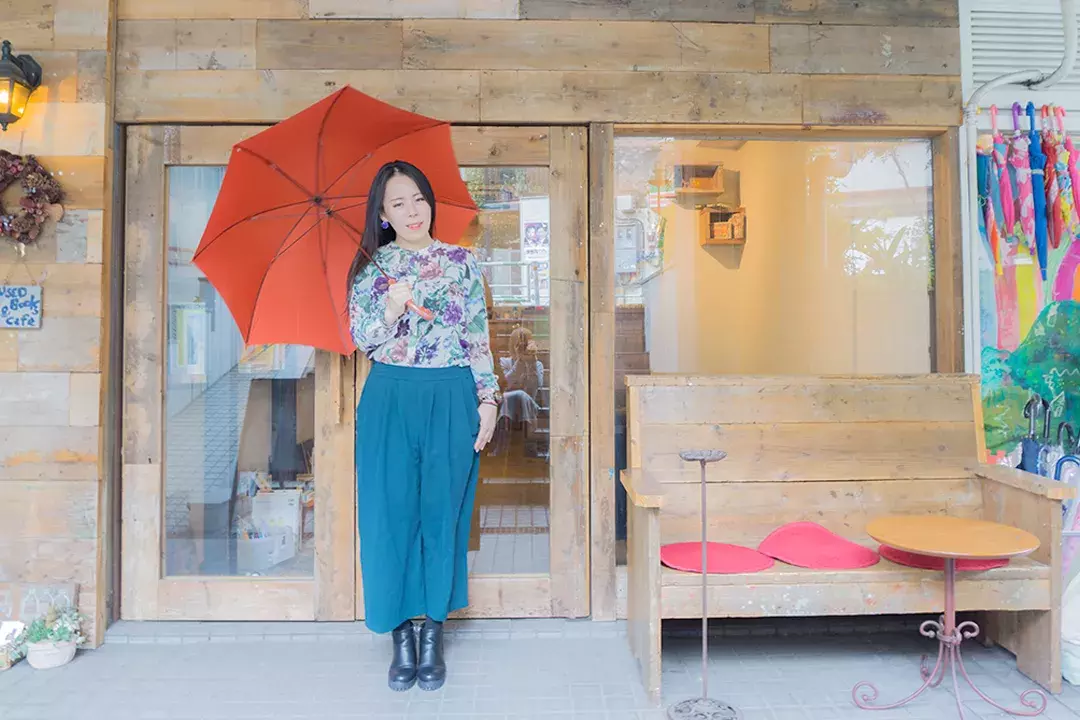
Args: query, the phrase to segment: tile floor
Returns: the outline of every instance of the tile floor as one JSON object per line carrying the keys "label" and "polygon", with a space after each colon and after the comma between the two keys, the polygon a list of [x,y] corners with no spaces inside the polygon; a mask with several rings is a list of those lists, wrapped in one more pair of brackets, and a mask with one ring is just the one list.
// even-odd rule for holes
{"label": "tile floor", "polygon": [[[0,718],[7,720],[278,720],[365,720],[369,719],[486,720],[661,720],[665,705],[697,694],[700,687],[700,641],[690,628],[678,628],[665,639],[664,704],[651,707],[640,687],[621,623],[548,620],[450,622],[447,651],[451,674],[446,688],[434,693],[392,693],[385,688],[387,638],[370,635],[360,624],[275,623],[122,623],[111,629],[105,647],[80,654],[72,664],[58,670],[35,672],[23,663],[0,675]],[[710,693],[739,707],[747,720],[912,719],[939,720],[958,716],[952,694],[943,687],[930,692],[902,711],[867,713],[851,706],[850,691],[856,680],[878,678],[883,698],[899,698],[917,682],[920,656],[929,646],[909,633],[860,635],[857,627],[847,625],[843,635],[778,636],[768,625],[748,625],[734,634],[716,638],[710,665]],[[1030,687],[1007,653],[973,646],[968,653],[971,674],[993,698],[1015,704],[1015,692]],[[1080,718],[1080,691],[1070,687],[1052,701],[1044,717],[1053,720]],[[969,720],[1002,717],[968,692],[961,693]]]}

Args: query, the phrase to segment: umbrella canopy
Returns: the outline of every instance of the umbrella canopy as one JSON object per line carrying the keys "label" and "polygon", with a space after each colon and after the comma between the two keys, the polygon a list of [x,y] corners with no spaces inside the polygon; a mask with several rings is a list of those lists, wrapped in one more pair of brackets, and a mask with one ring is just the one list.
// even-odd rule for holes
{"label": "umbrella canopy", "polygon": [[1012,109],[1014,132],[1011,151],[1007,159],[1014,169],[1016,188],[1015,196],[1018,203],[1020,229],[1017,234],[1030,248],[1034,248],[1035,238],[1035,211],[1031,173],[1029,147],[1031,143],[1028,137],[1020,128],[1020,104],[1015,102]]}
{"label": "umbrella canopy", "polygon": [[1009,147],[1008,143],[1000,131],[997,120],[998,110],[995,104],[990,110],[993,132],[992,140],[993,164],[995,169],[1002,212],[1001,217],[1003,224],[1004,233],[1007,237],[1013,235],[1016,222],[1015,203],[1012,190],[1012,184],[1009,177],[1006,159]]}
{"label": "umbrella canopy", "polygon": [[234,146],[219,196],[193,261],[222,296],[247,344],[297,343],[349,355],[356,349],[349,330],[346,279],[364,229],[367,198],[375,174],[387,161],[406,160],[419,168],[430,179],[436,198],[434,235],[446,242],[457,243],[478,211],[461,176],[452,148],[449,124],[390,106],[348,86],[286,120]]}

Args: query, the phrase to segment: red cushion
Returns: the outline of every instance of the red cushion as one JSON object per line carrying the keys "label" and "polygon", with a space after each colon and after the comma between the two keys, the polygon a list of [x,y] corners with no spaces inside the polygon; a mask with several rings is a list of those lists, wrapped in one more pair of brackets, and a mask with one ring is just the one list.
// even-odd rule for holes
{"label": "red cushion", "polygon": [[[774,565],[774,560],[750,548],[722,543],[708,542],[708,574],[719,574],[751,573],[766,570]],[[662,564],[677,570],[696,573],[702,573],[701,542],[685,542],[662,545],[660,553]]]}
{"label": "red cushion", "polygon": [[870,549],[850,541],[813,522],[797,522],[784,525],[771,533],[759,546],[759,550],[766,555],[791,565],[813,569],[854,569],[872,566],[880,560],[877,553]]}
{"label": "red cushion", "polygon": [[[940,571],[944,571],[944,559],[910,552],[882,545],[879,549],[881,556],[894,563],[915,568]],[[988,570],[1008,565],[1009,559],[977,560],[967,560],[961,559],[956,561],[956,571],[976,572]]]}

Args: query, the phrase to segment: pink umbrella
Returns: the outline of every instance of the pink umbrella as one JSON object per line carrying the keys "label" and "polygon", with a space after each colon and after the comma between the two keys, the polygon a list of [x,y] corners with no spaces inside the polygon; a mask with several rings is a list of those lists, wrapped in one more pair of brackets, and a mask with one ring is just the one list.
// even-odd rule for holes
{"label": "pink umbrella", "polygon": [[1071,137],[1064,131],[1064,120],[1066,113],[1065,109],[1061,107],[1055,107],[1055,115],[1057,119],[1059,130],[1064,136],[1064,144],[1069,153],[1068,170],[1072,183],[1072,189],[1074,204],[1074,208],[1080,208],[1080,170],[1077,165],[1078,161],[1077,151],[1074,146]]}

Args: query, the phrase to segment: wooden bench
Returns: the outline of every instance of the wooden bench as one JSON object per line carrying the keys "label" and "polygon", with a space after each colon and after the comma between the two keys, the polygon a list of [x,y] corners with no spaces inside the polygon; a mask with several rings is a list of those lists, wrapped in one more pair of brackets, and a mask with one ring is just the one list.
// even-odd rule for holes
{"label": "wooden bench", "polygon": [[[1034,555],[987,572],[962,574],[956,586],[959,611],[988,611],[982,622],[985,634],[1017,655],[1020,670],[1049,690],[1060,693],[1061,501],[1073,495],[1069,487],[1009,468],[981,464],[985,451],[978,377],[949,375],[862,377],[700,377],[655,375],[628,378],[628,468],[621,476],[629,497],[627,618],[630,643],[651,698],[659,699],[661,679],[661,618],[701,618],[701,576],[662,567],[659,558],[661,544],[700,539],[700,466],[680,461],[681,449],[724,449],[729,458],[708,467],[709,540],[756,547],[773,529],[792,521],[814,521],[858,543],[877,548],[864,531],[869,520],[884,514],[940,514],[989,519],[1032,531],[1043,543]],[[779,563],[763,573],[709,576],[709,617],[730,618],[940,613],[943,609],[943,573],[913,569],[882,560],[871,568],[847,571],[806,570]]]}

